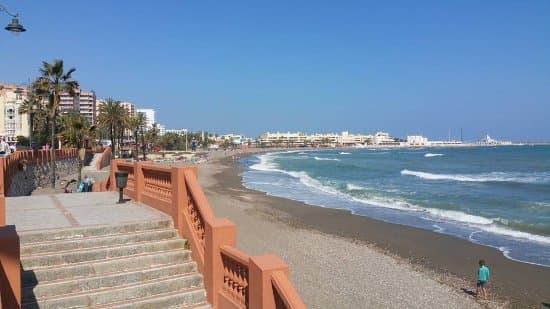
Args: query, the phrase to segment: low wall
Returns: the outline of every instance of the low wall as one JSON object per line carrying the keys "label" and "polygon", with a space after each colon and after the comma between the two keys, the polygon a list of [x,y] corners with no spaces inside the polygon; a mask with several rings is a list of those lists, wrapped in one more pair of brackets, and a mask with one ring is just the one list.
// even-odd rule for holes
{"label": "low wall", "polygon": [[[40,164],[29,165],[24,169],[18,171],[12,178],[11,184],[6,194],[7,197],[24,196],[31,194],[36,188],[49,186],[52,182],[51,162],[38,163]],[[57,180],[78,173],[78,159],[76,158],[70,158],[56,162],[56,176]]]}

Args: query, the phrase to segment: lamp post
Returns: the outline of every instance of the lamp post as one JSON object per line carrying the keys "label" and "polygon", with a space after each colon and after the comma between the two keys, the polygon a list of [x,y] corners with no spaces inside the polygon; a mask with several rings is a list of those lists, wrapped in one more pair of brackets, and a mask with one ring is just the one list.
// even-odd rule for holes
{"label": "lamp post", "polygon": [[8,24],[5,28],[6,30],[11,32],[16,35],[22,32],[25,32],[26,30],[19,22],[19,18],[18,20],[19,15],[18,13],[14,14],[8,11],[4,6],[0,4],[0,11],[4,12],[8,15],[12,17],[11,23]]}

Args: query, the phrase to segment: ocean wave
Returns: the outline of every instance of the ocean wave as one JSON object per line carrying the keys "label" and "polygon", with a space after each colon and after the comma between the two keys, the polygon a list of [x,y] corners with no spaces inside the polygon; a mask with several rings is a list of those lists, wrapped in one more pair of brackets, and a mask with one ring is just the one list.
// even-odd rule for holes
{"label": "ocean wave", "polygon": [[340,159],[336,158],[324,158],[315,156],[314,159],[320,161],[340,161]]}
{"label": "ocean wave", "polygon": [[477,174],[438,174],[404,169],[401,171],[401,175],[407,175],[430,180],[448,180],[462,182],[506,182],[529,183],[550,183],[550,173],[524,173],[512,172],[508,173],[502,172],[497,172]]}
{"label": "ocean wave", "polygon": [[[403,211],[410,211],[430,217],[436,220],[450,221],[459,223],[482,230],[482,231],[523,240],[539,242],[539,243],[550,244],[550,237],[516,230],[506,226],[507,220],[499,218],[488,218],[481,216],[465,213],[461,211],[440,209],[424,207],[410,203],[402,199],[383,196],[370,195],[357,197],[343,192],[332,186],[323,184],[322,182],[310,176],[304,171],[288,171],[280,169],[273,161],[274,157],[273,153],[259,156],[260,162],[251,166],[251,169],[259,171],[279,172],[290,176],[296,179],[305,186],[321,192],[365,205],[385,208]],[[347,191],[360,190],[366,190],[367,188],[348,183],[346,186]]]}
{"label": "ocean wave", "polygon": [[340,155],[349,155],[352,153],[346,152],[339,152]]}
{"label": "ocean wave", "polygon": [[365,188],[360,186],[349,183],[347,185],[346,183],[346,188],[348,191],[359,190],[365,190]]}
{"label": "ocean wave", "polygon": [[436,153],[427,153],[423,156],[426,157],[433,157],[444,156],[444,154]]}

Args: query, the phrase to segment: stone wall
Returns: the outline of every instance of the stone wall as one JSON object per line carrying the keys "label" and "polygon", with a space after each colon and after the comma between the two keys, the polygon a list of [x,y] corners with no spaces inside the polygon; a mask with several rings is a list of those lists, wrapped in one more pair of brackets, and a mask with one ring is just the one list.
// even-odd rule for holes
{"label": "stone wall", "polygon": [[[52,181],[51,168],[51,162],[46,162],[41,164],[29,165],[27,166],[26,170],[20,170],[13,176],[11,184],[6,195],[11,197],[14,196],[23,196],[30,195],[36,188],[50,186]],[[70,158],[56,162],[56,176],[57,180],[73,175],[78,173],[78,158]]]}

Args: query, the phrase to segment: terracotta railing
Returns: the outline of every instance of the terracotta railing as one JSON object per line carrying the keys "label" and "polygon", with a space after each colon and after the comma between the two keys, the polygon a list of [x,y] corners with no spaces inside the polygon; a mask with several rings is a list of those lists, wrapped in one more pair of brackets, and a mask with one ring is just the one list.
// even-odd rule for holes
{"label": "terracotta railing", "polygon": [[[30,165],[42,164],[50,161],[51,155],[51,151],[42,150],[17,151],[5,157],[0,157],[0,308],[21,308],[21,302],[20,260],[20,244],[18,235],[14,226],[6,226],[6,212],[5,195],[9,190],[13,178],[16,173]],[[60,150],[56,150],[56,161],[77,157],[78,153],[76,149],[64,149]]]}
{"label": "terracotta railing", "polygon": [[114,172],[123,171],[130,173],[124,193],[136,201],[144,203],[171,216],[179,234],[187,239],[199,271],[203,274],[207,298],[214,308],[224,309],[243,308],[277,308],[300,309],[306,307],[288,279],[288,266],[277,257],[272,255],[256,256],[249,256],[236,248],[236,225],[229,220],[215,217],[199,184],[196,167],[163,167],[141,162],[131,163],[114,159],[111,163],[111,173],[108,186],[104,181],[99,187],[115,190]]}
{"label": "terracotta railing", "polygon": [[110,165],[110,160],[111,162],[112,156],[111,147],[106,147],[102,149],[102,151],[95,153],[101,153],[101,158],[97,161],[96,165],[96,169],[99,170],[100,170],[105,167]]}

